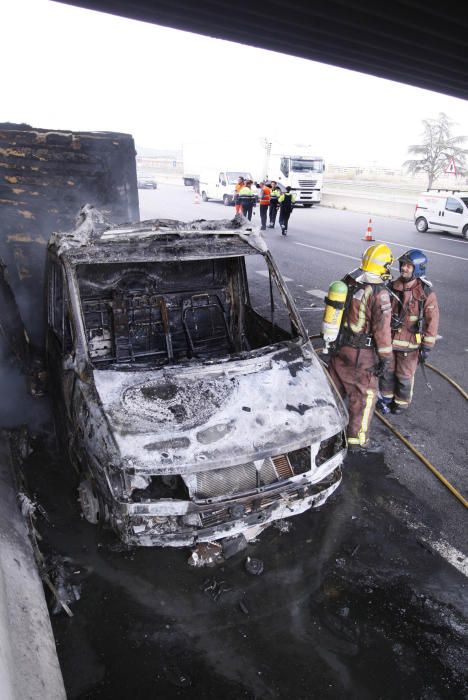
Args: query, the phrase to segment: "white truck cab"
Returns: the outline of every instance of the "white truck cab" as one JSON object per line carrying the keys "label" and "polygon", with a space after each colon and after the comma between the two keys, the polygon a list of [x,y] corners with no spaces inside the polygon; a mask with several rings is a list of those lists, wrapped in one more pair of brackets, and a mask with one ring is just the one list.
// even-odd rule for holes
{"label": "white truck cab", "polygon": [[235,186],[240,176],[244,177],[247,180],[252,178],[249,172],[245,171],[212,169],[200,172],[199,187],[200,194],[203,201],[214,200],[221,201],[227,206],[234,203]]}
{"label": "white truck cab", "polygon": [[462,234],[464,238],[468,240],[468,191],[441,189],[431,189],[419,194],[414,215],[416,229],[420,232],[425,232],[429,230],[452,232]]}

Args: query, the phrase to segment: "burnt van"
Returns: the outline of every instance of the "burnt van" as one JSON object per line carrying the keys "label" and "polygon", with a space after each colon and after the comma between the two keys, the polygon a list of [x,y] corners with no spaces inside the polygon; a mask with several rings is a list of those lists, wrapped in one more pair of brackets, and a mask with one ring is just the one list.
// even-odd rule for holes
{"label": "burnt van", "polygon": [[341,482],[341,467],[346,451],[346,410],[314,351],[293,300],[263,239],[240,216],[230,221],[195,221],[153,220],[113,227],[92,207],[83,208],[77,229],[50,237],[47,258],[48,319],[47,350],[50,385],[56,408],[57,430],[79,477],[77,487],[83,515],[90,523],[108,522],[127,545],[186,546],[242,534],[248,538],[276,520],[287,518],[324,503]]}
{"label": "burnt van", "polygon": [[468,191],[433,189],[421,193],[418,197],[414,215],[415,228],[420,232],[425,232],[429,230],[449,232],[460,234],[466,239],[468,238]]}

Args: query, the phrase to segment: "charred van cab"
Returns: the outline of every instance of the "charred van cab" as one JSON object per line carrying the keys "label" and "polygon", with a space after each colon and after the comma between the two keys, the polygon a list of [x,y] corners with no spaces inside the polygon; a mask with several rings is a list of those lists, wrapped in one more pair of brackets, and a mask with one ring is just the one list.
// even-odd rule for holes
{"label": "charred van cab", "polygon": [[48,317],[47,350],[51,388],[55,395],[59,429],[80,478],[79,496],[84,516],[91,522],[108,521],[126,544],[187,546],[243,533],[248,539],[274,520],[286,518],[323,503],[339,484],[345,451],[346,409],[315,354],[293,300],[262,237],[241,216],[229,221],[193,221],[156,220],[117,226],[108,223],[96,209],[84,207],[78,227],[72,232],[52,235],[48,248]]}

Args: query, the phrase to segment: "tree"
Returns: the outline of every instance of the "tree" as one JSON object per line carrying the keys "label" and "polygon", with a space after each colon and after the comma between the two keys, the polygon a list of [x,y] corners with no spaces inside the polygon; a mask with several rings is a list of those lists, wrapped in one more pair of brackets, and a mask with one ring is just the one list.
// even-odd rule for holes
{"label": "tree", "polygon": [[458,175],[466,175],[466,158],[468,151],[460,146],[466,141],[467,136],[453,136],[451,132],[454,122],[442,111],[437,118],[430,118],[422,120],[423,126],[422,141],[421,145],[410,145],[407,153],[419,157],[408,160],[403,164],[412,175],[421,172],[426,172],[428,177],[428,188],[431,188],[433,183],[441,174],[445,172],[452,158],[453,158]]}

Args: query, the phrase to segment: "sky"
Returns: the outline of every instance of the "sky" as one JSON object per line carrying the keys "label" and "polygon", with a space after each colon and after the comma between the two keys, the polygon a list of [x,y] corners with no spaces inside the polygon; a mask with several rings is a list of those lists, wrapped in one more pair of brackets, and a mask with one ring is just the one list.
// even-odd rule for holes
{"label": "sky", "polygon": [[[373,163],[398,169],[407,157],[407,145],[420,142],[423,118],[436,117],[442,110],[457,124],[453,133],[468,135],[468,102],[437,93],[290,56],[73,7],[46,0],[8,0],[0,5],[1,36],[0,49],[2,72],[0,103],[0,121],[27,123],[35,127],[83,131],[114,131],[132,134],[139,148],[180,149],[185,141],[240,135],[246,130],[249,135],[307,144],[330,164],[356,166]],[[245,74],[252,76],[247,86],[236,78]]]}

